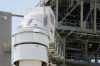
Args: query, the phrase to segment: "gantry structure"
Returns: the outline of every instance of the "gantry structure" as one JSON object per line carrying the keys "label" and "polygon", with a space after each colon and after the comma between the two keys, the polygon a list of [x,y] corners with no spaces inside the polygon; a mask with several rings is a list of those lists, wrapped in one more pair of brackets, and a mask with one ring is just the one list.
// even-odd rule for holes
{"label": "gantry structure", "polygon": [[57,52],[58,53],[51,53],[50,58],[50,62],[52,62],[56,64],[58,64],[58,66],[64,65],[67,66],[99,66],[100,60],[100,1],[98,0],[43,0],[45,1],[41,1],[36,5],[39,6],[43,6],[43,5],[47,6],[51,6],[55,14],[56,18],[56,31],[55,44],[51,44],[50,47],[50,48],[54,48]]}

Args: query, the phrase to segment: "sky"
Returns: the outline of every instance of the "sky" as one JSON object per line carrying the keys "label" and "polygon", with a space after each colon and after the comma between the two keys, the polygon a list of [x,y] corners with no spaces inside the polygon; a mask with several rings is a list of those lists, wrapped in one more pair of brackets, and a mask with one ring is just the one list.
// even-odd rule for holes
{"label": "sky", "polygon": [[[10,12],[14,14],[18,14],[25,15],[27,12],[27,8],[29,7],[33,7],[41,0],[0,0],[0,11]],[[17,17],[13,17],[12,20],[12,32],[16,31],[15,30],[22,20],[22,18]]]}

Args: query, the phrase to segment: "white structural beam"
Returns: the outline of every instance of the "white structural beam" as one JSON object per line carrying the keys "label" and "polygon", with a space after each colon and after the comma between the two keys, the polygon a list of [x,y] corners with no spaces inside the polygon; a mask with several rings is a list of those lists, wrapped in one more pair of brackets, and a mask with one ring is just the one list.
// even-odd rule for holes
{"label": "white structural beam", "polygon": [[96,24],[96,20],[97,12],[97,5],[96,7],[97,4],[95,0],[94,5],[94,33],[96,33],[97,28]]}
{"label": "white structural beam", "polygon": [[58,25],[58,18],[59,6],[59,0],[56,0],[56,25],[55,25],[57,29]]}
{"label": "white structural beam", "polygon": [[82,0],[81,2],[81,6],[80,17],[80,27],[83,28],[83,6],[84,2]]}

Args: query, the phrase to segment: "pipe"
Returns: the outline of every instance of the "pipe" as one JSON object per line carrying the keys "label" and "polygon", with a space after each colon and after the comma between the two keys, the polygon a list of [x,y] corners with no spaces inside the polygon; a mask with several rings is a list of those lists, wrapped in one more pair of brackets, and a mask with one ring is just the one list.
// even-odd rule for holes
{"label": "pipe", "polygon": [[25,17],[23,15],[13,14],[11,15],[17,17],[23,17],[21,18]]}

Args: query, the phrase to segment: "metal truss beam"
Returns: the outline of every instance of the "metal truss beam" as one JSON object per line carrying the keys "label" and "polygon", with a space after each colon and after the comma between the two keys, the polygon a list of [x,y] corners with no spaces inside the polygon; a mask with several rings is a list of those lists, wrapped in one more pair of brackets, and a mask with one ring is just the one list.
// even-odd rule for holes
{"label": "metal truss beam", "polygon": [[86,22],[87,22],[88,19],[92,11],[93,10],[90,10],[85,20],[83,21]]}
{"label": "metal truss beam", "polygon": [[71,13],[72,13],[75,8],[80,4],[78,3],[71,9],[73,10],[69,10],[71,11],[60,21],[63,22],[70,14]]}
{"label": "metal truss beam", "polygon": [[71,50],[78,51],[82,51],[84,50],[76,48],[66,47],[67,50]]}
{"label": "metal truss beam", "polygon": [[66,36],[66,37],[72,34],[73,32],[74,31],[70,31]]}
{"label": "metal truss beam", "polygon": [[21,18],[25,17],[23,15],[13,14],[11,15],[17,17],[23,17]]}

